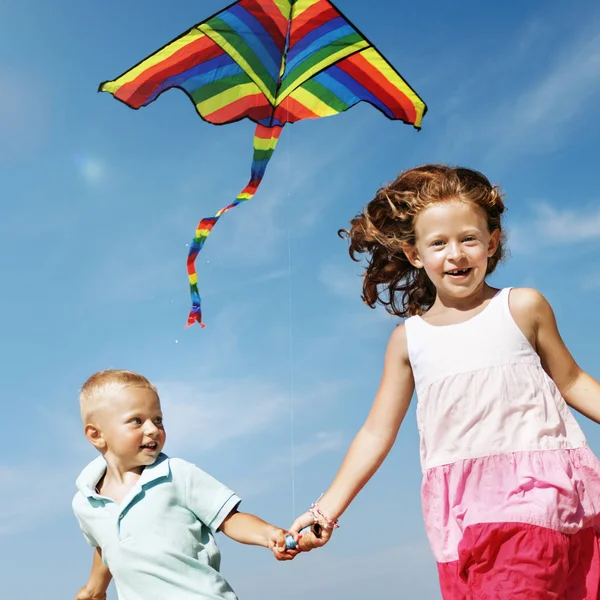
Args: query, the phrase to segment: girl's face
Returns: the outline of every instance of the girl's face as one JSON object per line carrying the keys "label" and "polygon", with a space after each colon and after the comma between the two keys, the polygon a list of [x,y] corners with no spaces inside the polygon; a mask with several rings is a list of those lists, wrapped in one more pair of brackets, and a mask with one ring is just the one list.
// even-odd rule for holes
{"label": "girl's face", "polygon": [[424,268],[439,294],[457,298],[467,298],[480,287],[485,278],[488,260],[496,251],[500,235],[500,231],[489,232],[485,213],[477,206],[457,199],[433,204],[422,211],[416,219],[415,225],[416,243],[414,247],[404,249],[411,263],[418,268]]}

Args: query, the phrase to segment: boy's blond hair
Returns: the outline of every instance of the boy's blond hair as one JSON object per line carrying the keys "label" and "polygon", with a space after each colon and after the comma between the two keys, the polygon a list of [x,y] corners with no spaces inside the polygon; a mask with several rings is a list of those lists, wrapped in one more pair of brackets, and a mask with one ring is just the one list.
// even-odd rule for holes
{"label": "boy's blond hair", "polygon": [[96,410],[104,404],[112,392],[119,390],[125,387],[131,386],[145,388],[152,390],[158,395],[157,389],[147,378],[137,373],[127,370],[110,369],[95,373],[85,382],[81,389],[79,398],[82,421],[86,424],[93,417]]}

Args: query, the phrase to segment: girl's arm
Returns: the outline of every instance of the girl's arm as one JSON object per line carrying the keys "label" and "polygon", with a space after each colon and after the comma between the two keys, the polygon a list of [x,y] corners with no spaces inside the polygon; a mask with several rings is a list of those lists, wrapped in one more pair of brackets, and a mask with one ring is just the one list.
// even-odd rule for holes
{"label": "girl's arm", "polygon": [[108,568],[102,561],[102,552],[100,548],[96,548],[94,553],[93,562],[91,573],[87,584],[79,590],[75,600],[106,600],[106,592],[112,578],[112,576]]}
{"label": "girl's arm", "polygon": [[[381,382],[368,417],[353,441],[339,470],[330,487],[319,501],[319,508],[327,518],[334,521],[339,518],[359,492],[376,472],[393,446],[399,429],[408,409],[414,390],[414,382],[408,356],[405,327],[401,325],[394,330],[388,344]],[[300,542],[300,549],[307,550],[322,545],[327,542],[331,534],[331,528],[324,527],[320,538],[316,538],[308,532]],[[306,513],[295,521],[290,530],[295,536],[302,528],[314,522],[311,513]],[[320,525],[327,525],[324,520]]]}
{"label": "girl's arm", "polygon": [[581,369],[576,363],[559,334],[555,317],[552,308],[542,294],[535,290],[523,288],[511,291],[510,306],[515,319],[540,356],[544,369],[554,381],[565,401],[573,408],[596,423],[600,423],[600,383]]}
{"label": "girl's arm", "polygon": [[292,560],[299,551],[293,550],[286,550],[286,546],[285,537],[287,533],[282,529],[270,524],[251,514],[239,512],[235,509],[223,522],[219,528],[226,536],[233,540],[244,544],[262,546],[270,549],[278,560]]}

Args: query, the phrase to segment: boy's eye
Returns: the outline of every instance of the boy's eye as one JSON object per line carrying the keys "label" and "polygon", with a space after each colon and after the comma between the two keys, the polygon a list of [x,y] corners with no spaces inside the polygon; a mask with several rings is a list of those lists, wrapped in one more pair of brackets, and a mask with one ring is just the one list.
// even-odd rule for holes
{"label": "boy's eye", "polygon": [[154,422],[155,422],[156,425],[162,425],[163,423],[163,418],[161,417],[157,417]]}
{"label": "boy's eye", "polygon": [[475,237],[473,236],[468,236],[463,240],[466,242],[474,241],[475,239]]}
{"label": "boy's eye", "polygon": [[140,418],[138,417],[131,419],[131,422],[137,425],[141,425],[142,422]]}

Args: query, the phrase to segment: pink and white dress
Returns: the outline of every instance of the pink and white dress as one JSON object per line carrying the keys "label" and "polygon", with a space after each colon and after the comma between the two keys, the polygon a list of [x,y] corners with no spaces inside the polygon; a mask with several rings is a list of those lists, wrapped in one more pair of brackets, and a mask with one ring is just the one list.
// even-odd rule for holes
{"label": "pink and white dress", "polygon": [[422,497],[425,526],[437,563],[444,600],[496,600],[521,599],[600,600],[600,464],[587,445],[586,439],[552,379],[544,371],[539,357],[513,319],[509,307],[510,289],[503,289],[489,303],[483,311],[464,323],[446,326],[432,326],[416,315],[405,321],[409,356],[418,397],[417,418],[421,441],[420,452],[423,472]]}

